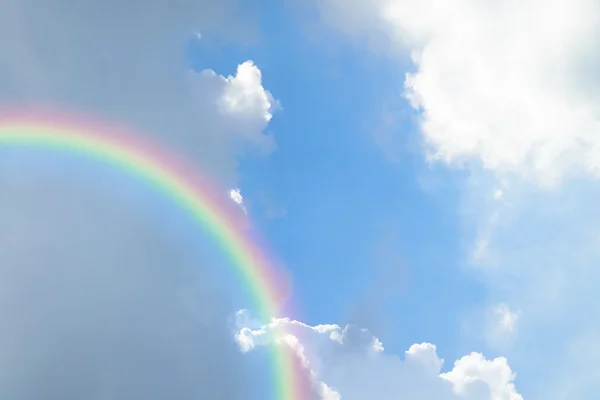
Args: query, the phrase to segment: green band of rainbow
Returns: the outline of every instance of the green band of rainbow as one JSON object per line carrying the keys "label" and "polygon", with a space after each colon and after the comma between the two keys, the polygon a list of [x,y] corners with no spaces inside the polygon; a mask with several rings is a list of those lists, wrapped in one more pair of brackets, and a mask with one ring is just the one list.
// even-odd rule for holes
{"label": "green band of rainbow", "polygon": [[[156,188],[158,192],[172,200],[174,205],[184,209],[187,215],[209,231],[232,262],[244,282],[249,288],[259,313],[274,318],[287,289],[278,277],[266,256],[247,239],[236,225],[236,219],[231,210],[223,204],[224,200],[206,178],[200,176],[197,171],[172,154],[159,147],[114,127],[69,116],[13,111],[9,113],[0,113],[0,147],[23,146],[46,149],[52,151],[77,153],[95,161],[107,164],[123,172],[144,180]],[[301,377],[293,355],[282,346],[273,345],[271,349],[273,389],[273,399],[278,400],[306,399]]]}

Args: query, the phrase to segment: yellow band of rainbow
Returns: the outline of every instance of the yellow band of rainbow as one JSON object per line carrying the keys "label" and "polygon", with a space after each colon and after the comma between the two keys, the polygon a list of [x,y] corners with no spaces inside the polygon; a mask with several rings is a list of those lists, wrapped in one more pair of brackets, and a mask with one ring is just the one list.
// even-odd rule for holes
{"label": "yellow band of rainbow", "polygon": [[[20,146],[45,149],[49,151],[76,153],[96,162],[103,163],[152,185],[161,194],[172,201],[173,205],[184,210],[188,216],[209,231],[238,272],[243,282],[248,286],[259,313],[271,317],[277,316],[278,308],[288,288],[279,280],[267,257],[249,241],[236,225],[236,220],[208,180],[180,158],[158,146],[118,128],[69,115],[23,111],[0,112],[0,148]],[[271,371],[273,383],[272,398],[276,400],[304,400],[307,393],[295,357],[288,349],[274,344],[271,348]]]}

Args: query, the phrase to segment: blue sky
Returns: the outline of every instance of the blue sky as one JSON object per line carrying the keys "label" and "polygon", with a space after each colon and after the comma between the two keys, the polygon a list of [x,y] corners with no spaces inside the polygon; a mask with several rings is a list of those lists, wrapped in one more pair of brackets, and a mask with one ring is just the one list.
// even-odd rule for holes
{"label": "blue sky", "polygon": [[[268,22],[285,21],[286,13],[282,10],[283,17],[274,12],[265,19],[265,45],[253,59],[262,66],[266,84],[281,102],[284,110],[276,114],[270,129],[277,139],[277,150],[267,158],[242,163],[240,188],[250,202],[265,192],[287,210],[286,216],[274,219],[264,218],[257,207],[256,218],[274,250],[285,260],[293,274],[295,294],[307,322],[344,321],[359,303],[367,301],[369,281],[373,285],[385,269],[393,269],[391,279],[397,280],[383,305],[397,312],[386,335],[402,347],[420,337],[427,340],[453,341],[458,329],[456,317],[457,307],[481,296],[477,283],[458,273],[455,197],[451,187],[440,199],[422,190],[416,177],[426,167],[419,156],[399,149],[401,162],[391,164],[384,158],[372,135],[364,126],[372,111],[372,106],[387,89],[371,83],[384,69],[359,60],[366,55],[354,48],[332,42],[337,54],[331,58],[307,44],[300,28],[282,30],[280,24],[271,27]],[[278,54],[277,59],[261,60],[260,53]],[[277,40],[268,40],[270,28],[278,31]],[[429,312],[449,316],[441,319],[428,317]],[[404,140],[408,141],[411,126],[405,126]],[[334,70],[337,78],[331,79],[326,70]],[[388,254],[378,258],[381,246]],[[410,330],[398,329],[404,325],[412,326]],[[331,282],[336,282],[336,288],[332,291]],[[433,299],[428,293],[439,293]]]}
{"label": "blue sky", "polygon": [[227,204],[240,215],[240,231],[252,226],[268,253],[281,260],[292,279],[295,321],[277,318],[262,326],[254,320],[251,299],[210,237],[143,184],[75,157],[4,149],[0,154],[0,244],[0,324],[9,328],[0,333],[0,368],[11,373],[0,380],[0,394],[18,400],[80,398],[82,392],[117,398],[181,397],[265,399],[270,391],[268,346],[287,346],[304,364],[304,376],[318,400],[417,399],[455,400],[596,399],[600,389],[596,364],[600,328],[596,289],[600,236],[596,203],[600,173],[598,54],[598,6],[586,0],[493,4],[471,1],[441,3],[431,0],[323,0],[250,3],[241,1],[147,2],[145,8],[115,0],[84,1],[74,10],[68,0],[0,0],[0,71],[0,104],[12,106],[47,106],[125,125],[187,157],[222,188],[226,203],[228,190],[240,190],[242,204]]}
{"label": "blue sky", "polygon": [[[271,8],[262,18],[262,41],[250,49],[228,49],[215,55],[210,52],[212,37],[206,36],[190,45],[190,64],[196,68],[211,65],[218,73],[229,74],[236,60],[253,59],[264,73],[264,83],[283,105],[268,128],[277,141],[277,150],[267,158],[243,160],[240,169],[240,189],[251,206],[252,217],[276,254],[284,260],[292,274],[295,301],[305,323],[317,324],[335,321],[341,324],[371,319],[373,324],[385,326],[378,334],[390,349],[401,351],[417,341],[429,341],[440,344],[440,355],[452,359],[460,355],[461,316],[471,305],[483,302],[486,297],[480,283],[461,269],[456,187],[446,182],[455,179],[455,174],[428,167],[418,149],[410,149],[415,129],[410,107],[402,103],[397,111],[404,119],[394,128],[398,137],[392,151],[398,154],[398,160],[389,160],[368,128],[369,120],[379,119],[377,104],[397,88],[389,89],[386,78],[394,79],[391,65],[371,58],[366,51],[331,37],[312,44],[291,11],[282,6]],[[262,195],[285,209],[286,215],[270,219],[261,208]],[[419,178],[423,176],[438,180],[438,185],[433,192],[424,190]],[[379,289],[382,278],[389,281],[389,288]],[[370,310],[371,303],[382,310]],[[384,290],[381,297],[373,293]]]}

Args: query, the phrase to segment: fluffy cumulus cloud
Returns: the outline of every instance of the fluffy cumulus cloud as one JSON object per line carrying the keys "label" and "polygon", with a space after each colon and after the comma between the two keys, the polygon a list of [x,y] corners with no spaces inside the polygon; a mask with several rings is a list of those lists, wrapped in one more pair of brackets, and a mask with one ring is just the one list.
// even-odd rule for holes
{"label": "fluffy cumulus cloud", "polygon": [[[223,282],[219,266],[222,259],[205,236],[161,200],[146,193],[147,188],[82,160],[32,152],[4,151],[0,160],[1,207],[0,250],[0,397],[17,400],[93,398],[130,399],[198,398],[229,399],[253,397],[252,370],[244,368],[245,359],[232,339],[227,317],[235,307],[232,303],[233,283]],[[212,31],[238,40],[252,33],[235,15],[240,9],[235,1],[136,1],[0,0],[0,106],[56,108],[128,126],[186,155],[223,186],[224,205],[230,203],[225,188],[237,187],[236,158],[249,149],[259,149],[263,154],[273,148],[273,141],[264,133],[277,103],[263,86],[260,69],[251,62],[241,62],[234,76],[226,77],[212,71],[190,72],[183,56],[184,44],[195,31]]]}
{"label": "fluffy cumulus cloud", "polygon": [[[592,0],[498,2],[465,0],[451,1],[379,0],[367,3],[357,1],[315,0],[323,21],[386,52],[393,58],[411,59],[413,66],[404,76],[404,99],[420,116],[418,122],[428,158],[447,165],[467,167],[470,173],[464,184],[462,212],[470,264],[482,267],[480,276],[487,282],[492,303],[508,302],[516,309],[496,308],[482,315],[485,334],[494,342],[519,332],[510,355],[511,364],[520,372],[522,393],[531,398],[562,399],[596,399],[599,390],[597,365],[580,349],[597,347],[597,333],[600,329],[596,286],[600,256],[596,199],[599,193],[600,95],[598,88],[600,5]],[[554,368],[534,368],[531,360]]]}
{"label": "fluffy cumulus cloud", "polygon": [[[258,145],[264,150],[271,150],[273,143],[271,138],[265,135],[263,131],[272,117],[272,111],[280,105],[262,85],[262,75],[260,70],[249,60],[238,66],[236,76],[221,77],[223,88],[222,93],[219,97],[219,108],[222,112],[236,117],[229,120],[236,125],[231,128],[246,139]],[[215,76],[211,71],[205,71],[208,75]]]}
{"label": "fluffy cumulus cloud", "polygon": [[471,353],[456,361],[449,372],[441,372],[444,361],[438,357],[435,345],[428,343],[414,344],[405,353],[404,358],[385,351],[382,343],[367,330],[350,325],[343,328],[337,325],[325,325],[311,326],[289,319],[277,319],[264,326],[253,324],[246,311],[237,314],[240,329],[236,338],[241,349],[246,352],[275,343],[279,346],[285,346],[293,349],[309,371],[314,385],[323,400],[349,400],[409,398],[423,400],[459,399],[480,400],[522,400],[513,383],[515,376],[505,358],[486,359],[481,353]]}
{"label": "fluffy cumulus cloud", "polygon": [[224,77],[211,70],[203,70],[194,81],[196,94],[206,99],[206,93],[213,93],[215,101],[209,105],[208,109],[220,117],[219,133],[236,146],[237,154],[249,149],[254,149],[263,154],[268,154],[274,147],[274,140],[263,132],[272,117],[272,113],[280,107],[279,103],[262,85],[262,74],[259,68],[251,61],[246,61],[238,66],[235,76]]}
{"label": "fluffy cumulus cloud", "polygon": [[566,174],[584,171],[599,175],[599,140],[598,107],[600,99],[595,75],[600,59],[593,50],[598,47],[600,6],[592,0],[563,1],[557,0],[495,3],[467,0],[449,2],[405,0],[380,0],[366,4],[336,0],[316,0],[325,19],[348,32],[385,40],[387,45],[404,51],[412,57],[416,71],[407,74],[405,82],[406,96],[414,107],[422,111],[421,129],[429,148],[430,157],[454,163],[475,159],[485,167],[504,173],[515,173],[530,176],[545,184],[554,184]]}

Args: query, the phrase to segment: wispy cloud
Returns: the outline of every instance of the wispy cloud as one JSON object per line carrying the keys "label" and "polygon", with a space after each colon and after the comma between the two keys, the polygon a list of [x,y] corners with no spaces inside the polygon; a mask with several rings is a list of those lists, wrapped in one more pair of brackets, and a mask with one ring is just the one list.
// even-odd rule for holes
{"label": "wispy cloud", "polygon": [[[408,105],[420,113],[418,124],[428,161],[469,170],[464,185],[461,213],[468,265],[484,267],[477,272],[488,284],[490,298],[494,304],[505,302],[523,313],[518,325],[519,338],[509,355],[515,368],[523,367],[523,391],[533,398],[596,398],[600,386],[592,379],[574,379],[573,375],[592,377],[598,373],[594,363],[571,364],[568,349],[584,333],[598,330],[597,296],[592,288],[599,274],[598,220],[593,199],[598,196],[600,121],[598,117],[600,102],[597,74],[600,58],[598,51],[600,6],[591,0],[506,2],[500,3],[467,1],[453,2],[402,0],[380,0],[367,4],[356,1],[314,0],[323,20],[362,42],[374,43],[396,60],[411,59],[413,66],[404,76],[404,96]],[[544,370],[528,368],[532,360],[555,368]],[[550,336],[546,333],[555,330],[562,333]],[[569,393],[559,390],[569,384]]]}

